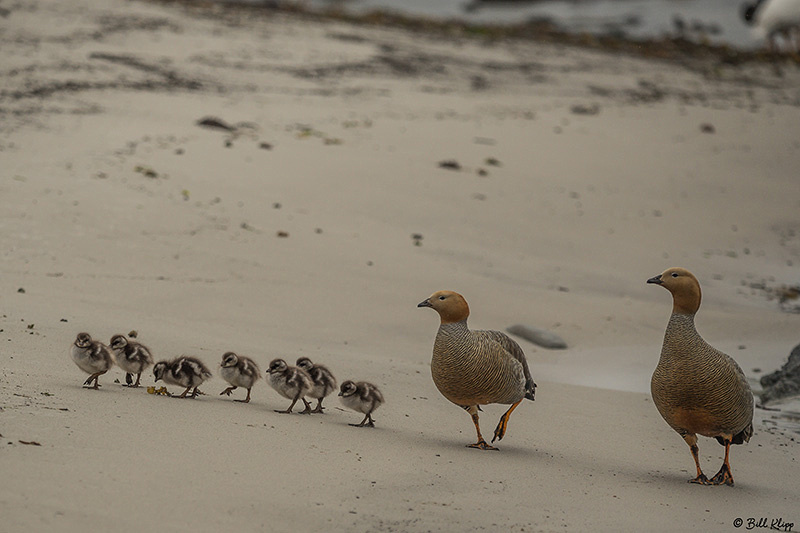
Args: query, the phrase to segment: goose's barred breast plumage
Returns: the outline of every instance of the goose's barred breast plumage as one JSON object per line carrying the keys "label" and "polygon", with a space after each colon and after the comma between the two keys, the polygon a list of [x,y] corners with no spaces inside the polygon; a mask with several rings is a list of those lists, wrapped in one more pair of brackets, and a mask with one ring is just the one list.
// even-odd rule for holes
{"label": "goose's barred breast plumage", "polygon": [[[431,369],[433,380],[437,387],[448,400],[461,406],[482,405],[493,403],[514,404],[526,396],[526,380],[523,365],[495,340],[497,336],[505,336],[499,331],[470,331],[465,322],[441,324],[434,345]],[[506,337],[509,342],[515,342]]]}
{"label": "goose's barred breast plumage", "polygon": [[[752,423],[754,406],[754,399],[743,371],[733,359],[706,343],[695,329],[693,314],[672,313],[667,327],[660,359],[651,380],[651,391],[655,405],[668,424],[680,434],[693,433],[716,438],[722,443],[726,434],[734,445],[749,441],[753,431]],[[698,413],[694,420],[688,419],[686,413]]]}

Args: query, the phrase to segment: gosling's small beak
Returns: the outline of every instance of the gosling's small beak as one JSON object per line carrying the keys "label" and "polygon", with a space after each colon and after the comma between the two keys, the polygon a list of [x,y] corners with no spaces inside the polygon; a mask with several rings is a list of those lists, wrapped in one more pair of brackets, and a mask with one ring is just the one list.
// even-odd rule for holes
{"label": "gosling's small beak", "polygon": [[417,305],[417,307],[432,307],[432,306],[429,299],[427,299]]}
{"label": "gosling's small beak", "polygon": [[662,276],[660,273],[659,275],[651,278],[647,280],[648,285],[649,284],[656,284],[660,285],[663,284]]}

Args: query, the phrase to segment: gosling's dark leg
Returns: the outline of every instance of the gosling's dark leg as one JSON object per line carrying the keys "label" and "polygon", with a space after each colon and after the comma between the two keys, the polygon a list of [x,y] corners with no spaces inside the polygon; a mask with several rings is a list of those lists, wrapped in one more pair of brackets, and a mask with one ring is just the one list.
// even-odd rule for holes
{"label": "gosling's dark leg", "polygon": [[87,387],[96,390],[100,387],[98,380],[99,380],[99,376],[104,374],[107,372],[105,371],[101,372],[98,372],[93,374],[85,381],[84,385],[89,385],[93,380],[95,385]]}
{"label": "gosling's dark leg", "polygon": [[273,410],[277,413],[286,414],[290,414],[292,413],[292,409],[296,403],[297,399],[294,399],[288,408],[284,410]]}
{"label": "gosling's dark leg", "polygon": [[251,390],[249,387],[247,390],[247,395],[245,399],[243,400],[233,400],[242,403],[248,403],[250,402],[250,398]]}
{"label": "gosling's dark leg", "polygon": [[303,396],[302,400],[304,404],[304,410],[299,413],[301,414],[310,414],[314,411],[312,411],[310,403]]}
{"label": "gosling's dark leg", "polygon": [[374,422],[371,417],[371,412],[366,414],[363,420],[358,424],[349,424],[350,426],[357,427],[375,427]]}
{"label": "gosling's dark leg", "polygon": [[[294,398],[292,402],[289,407],[285,410],[275,410],[275,412],[283,414],[291,414],[294,406],[301,397],[303,395],[299,392]],[[306,409],[301,414],[306,412],[306,410],[310,411],[310,406],[307,401],[303,397],[303,401],[306,407]]]}

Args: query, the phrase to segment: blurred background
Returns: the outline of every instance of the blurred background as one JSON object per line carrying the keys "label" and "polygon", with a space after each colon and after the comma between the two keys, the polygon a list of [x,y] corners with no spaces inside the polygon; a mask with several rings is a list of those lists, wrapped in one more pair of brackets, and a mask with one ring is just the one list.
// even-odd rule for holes
{"label": "blurred background", "polygon": [[[559,29],[571,33],[585,33],[631,38],[655,39],[681,37],[705,44],[727,45],[744,49],[753,49],[765,45],[765,36],[746,23],[743,14],[746,8],[753,0],[342,0],[308,0],[302,3],[307,7],[324,8],[336,7],[354,15],[376,10],[441,20],[459,19],[470,23],[491,24],[516,24],[532,22],[549,22]],[[784,3],[786,14],[800,24],[800,0],[766,0],[760,9],[764,9],[768,3]],[[264,0],[252,0],[252,3],[264,3]]]}

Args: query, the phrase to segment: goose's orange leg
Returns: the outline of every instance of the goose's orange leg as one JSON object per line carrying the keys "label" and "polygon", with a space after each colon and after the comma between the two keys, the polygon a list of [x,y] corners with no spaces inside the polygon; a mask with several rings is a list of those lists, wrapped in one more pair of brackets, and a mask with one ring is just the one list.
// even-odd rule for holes
{"label": "goose's orange leg", "polygon": [[509,417],[516,407],[520,404],[522,400],[520,400],[513,404],[506,413],[503,414],[495,430],[494,435],[492,442],[493,444],[497,440],[502,440],[506,431]]}
{"label": "goose's orange leg", "polygon": [[691,483],[695,483],[705,485],[709,485],[710,483],[706,476],[702,472],[699,462],[699,449],[696,443],[698,438],[693,434],[688,434],[683,436],[684,439],[690,447],[690,449],[696,465],[697,474],[696,478],[688,480]]}
{"label": "goose's orange leg", "polygon": [[483,450],[498,450],[498,448],[492,446],[487,443],[482,436],[479,425],[478,406],[470,406],[465,408],[470,414],[477,433],[477,437],[478,441],[474,444],[471,444],[467,447],[475,448]]}
{"label": "goose's orange leg", "polygon": [[729,453],[731,441],[726,439],[725,441],[725,455],[723,464],[718,473],[710,480],[710,484],[719,485],[723,484],[733,486],[734,482],[729,462]]}

